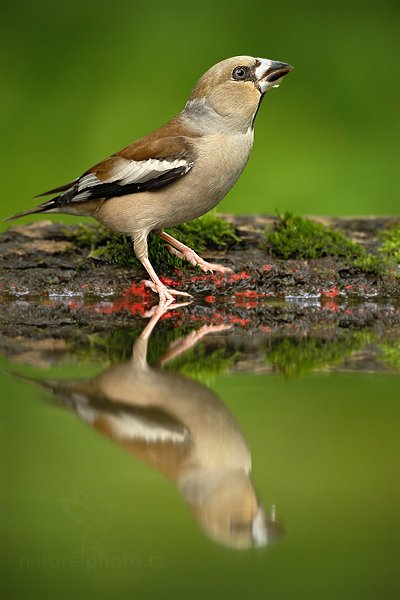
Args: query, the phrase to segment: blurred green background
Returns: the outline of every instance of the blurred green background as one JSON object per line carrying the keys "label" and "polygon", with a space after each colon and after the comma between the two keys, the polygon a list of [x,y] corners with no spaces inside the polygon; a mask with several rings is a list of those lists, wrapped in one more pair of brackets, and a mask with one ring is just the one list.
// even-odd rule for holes
{"label": "blurred green background", "polygon": [[[265,510],[274,502],[285,532],[280,542],[259,550],[236,551],[217,544],[203,534],[176,487],[162,476],[55,404],[43,402],[43,392],[28,382],[4,376],[2,411],[5,483],[1,491],[1,577],[4,599],[77,599],[212,598],[280,600],[394,600],[399,598],[398,564],[399,503],[398,461],[399,381],[397,376],[363,374],[317,374],[303,379],[286,380],[279,377],[239,375],[219,375],[212,386],[234,416],[248,442],[252,455],[254,484]],[[93,367],[83,363],[36,372],[39,377],[84,377],[93,373]],[[84,496],[86,509],[80,508],[77,516],[64,508],[78,494]],[[131,568],[120,561],[123,556],[140,561]],[[0,358],[0,367],[15,370],[15,366]],[[152,568],[147,563],[153,557],[157,560]],[[90,537],[85,539],[85,530],[90,527]]]}
{"label": "blurred green background", "polygon": [[1,94],[0,98],[2,187],[1,194],[2,216],[31,207],[33,195],[75,178],[93,164],[161,125],[183,107],[193,85],[203,72],[218,60],[237,54],[248,54],[291,62],[296,68],[279,89],[268,94],[257,119],[255,149],[244,175],[219,208],[228,212],[268,212],[288,210],[306,214],[396,214],[398,205],[397,193],[399,180],[398,147],[399,120],[398,115],[399,94],[398,61],[400,47],[398,2],[320,2],[303,0],[274,2],[251,0],[143,2],[123,0],[16,0],[2,4],[0,28]]}

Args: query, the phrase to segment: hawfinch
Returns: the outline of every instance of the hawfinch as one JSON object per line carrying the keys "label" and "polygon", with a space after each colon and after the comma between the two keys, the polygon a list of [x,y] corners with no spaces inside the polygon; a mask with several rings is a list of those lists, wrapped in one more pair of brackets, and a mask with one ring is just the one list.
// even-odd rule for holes
{"label": "hawfinch", "polygon": [[[206,534],[221,544],[236,548],[266,545],[277,530],[276,525],[265,513],[259,502],[251,477],[251,456],[249,447],[236,421],[226,406],[215,393],[204,385],[175,372],[149,366],[147,362],[148,341],[153,328],[168,308],[158,306],[154,316],[134,344],[130,360],[120,364],[115,364],[90,379],[34,380],[53,392],[60,403],[77,414],[79,418],[133,455],[164,474],[176,485]],[[226,325],[212,326],[204,325],[200,330],[175,343],[160,360],[162,366],[192,347],[205,335],[227,329]]]}
{"label": "hawfinch", "polygon": [[292,68],[289,64],[247,56],[237,56],[217,63],[204,74],[195,86],[183,111],[156,131],[102,161],[71,182],[40,195],[58,194],[53,198],[32,209],[13,216],[8,220],[32,213],[64,213],[94,217],[108,228],[131,238],[136,256],[142,263],[152,280],[145,284],[159,295],[161,305],[172,304],[175,295],[190,295],[167,288],[160,280],[149,261],[147,239],[150,232],[155,231],[168,245],[170,250],[205,271],[229,272],[226,267],[208,263],[189,248],[165,232],[164,228],[192,220],[208,212],[224,198],[243,172],[253,145],[255,118],[264,94],[273,87],[277,87]]}

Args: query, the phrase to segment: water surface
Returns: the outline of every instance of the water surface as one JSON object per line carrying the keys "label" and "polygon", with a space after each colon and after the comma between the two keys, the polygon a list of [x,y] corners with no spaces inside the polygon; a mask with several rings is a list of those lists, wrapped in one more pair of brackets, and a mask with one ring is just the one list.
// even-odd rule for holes
{"label": "water surface", "polygon": [[2,403],[3,476],[2,497],[2,578],[5,598],[205,598],[241,598],[245,596],[276,599],[398,598],[398,590],[399,390],[396,343],[367,331],[350,332],[339,342],[319,336],[273,336],[269,330],[252,331],[246,323],[206,325],[191,321],[190,316],[182,323],[171,316],[144,329],[149,320],[134,321],[131,326],[99,332],[82,331],[81,345],[60,331],[52,338],[37,334],[3,342]]}

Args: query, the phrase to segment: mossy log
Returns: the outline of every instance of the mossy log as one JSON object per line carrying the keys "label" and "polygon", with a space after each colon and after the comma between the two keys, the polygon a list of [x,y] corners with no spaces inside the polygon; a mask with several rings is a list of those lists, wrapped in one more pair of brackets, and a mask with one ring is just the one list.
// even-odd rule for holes
{"label": "mossy log", "polygon": [[[192,237],[201,250],[206,245],[207,249],[202,252],[203,257],[213,262],[221,262],[233,269],[233,275],[221,276],[203,273],[197,269],[183,263],[177,264],[166,259],[167,253],[161,254],[157,245],[150,257],[159,275],[165,278],[167,284],[189,292],[199,301],[211,296],[217,299],[228,299],[241,294],[251,299],[280,298],[400,298],[400,272],[398,264],[392,263],[384,267],[377,266],[374,256],[381,242],[379,235],[399,223],[395,218],[314,218],[329,228],[340,229],[348,240],[367,254],[361,258],[356,252],[353,256],[340,254],[309,258],[282,259],[266,243],[265,228],[277,226],[278,218],[267,216],[225,216],[224,220],[231,224],[233,235],[227,235],[220,244],[215,236],[207,245],[202,238],[202,230],[198,228]],[[142,266],[136,262],[129,241],[122,246],[120,240],[105,241],[105,233],[95,225],[73,226],[47,221],[37,221],[32,224],[12,227],[1,236],[0,253],[0,294],[2,298],[14,298],[44,296],[51,297],[102,298],[143,292],[139,282],[147,276]],[[131,262],[119,263],[115,259],[118,252],[132,258]],[[117,249],[110,258],[110,252],[116,245]]]}
{"label": "mossy log", "polygon": [[[178,265],[167,261],[155,242],[152,246],[154,264],[166,283],[192,293],[194,302],[184,308],[173,310],[158,324],[153,347],[155,361],[172,337],[181,337],[204,324],[230,324],[232,328],[223,334],[205,339],[204,356],[194,356],[193,361],[196,365],[212,355],[212,365],[242,371],[262,372],[277,371],[291,377],[311,370],[329,368],[398,370],[399,366],[400,312],[400,275],[396,261],[363,266],[354,264],[357,257],[333,255],[310,259],[283,259],[276,256],[267,242],[283,221],[271,216],[224,216],[224,220],[231,225],[231,230],[224,228],[224,239],[219,239],[215,229],[214,240],[202,254],[208,260],[225,264],[233,268],[233,274],[223,277],[204,273],[190,266]],[[117,251],[125,255],[131,266],[118,266],[109,250],[110,239],[95,225],[73,226],[47,221],[40,221],[27,225],[12,227],[0,237],[0,349],[13,360],[41,365],[78,357],[120,361],[129,355],[133,341],[143,328],[143,318],[158,299],[139,284],[146,272],[132,257],[131,247],[122,240],[114,240]],[[350,243],[360,245],[368,256],[378,256],[382,243],[381,231],[394,231],[398,221],[392,218],[317,218],[318,222],[342,232]],[[197,227],[196,236],[202,236],[201,228]]]}

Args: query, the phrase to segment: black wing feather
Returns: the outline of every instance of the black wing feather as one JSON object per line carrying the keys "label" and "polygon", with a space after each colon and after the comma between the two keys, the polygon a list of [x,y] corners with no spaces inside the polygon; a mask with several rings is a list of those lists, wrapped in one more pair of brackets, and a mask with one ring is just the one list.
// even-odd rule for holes
{"label": "black wing feather", "polygon": [[[188,170],[188,166],[182,166],[171,169],[157,177],[145,182],[132,183],[120,185],[117,181],[115,182],[99,184],[92,187],[84,188],[78,191],[78,184],[68,190],[63,194],[49,201],[53,203],[52,207],[61,207],[74,203],[85,202],[93,200],[104,199],[147,191],[155,191],[164,188],[184,175]],[[78,198],[82,194],[82,199]]]}
{"label": "black wing feather", "polygon": [[61,186],[45,192],[34,196],[34,198],[40,198],[49,195],[57,193],[66,191],[70,189],[77,183],[78,179],[76,179],[73,181],[68,183]]}
{"label": "black wing feather", "polygon": [[43,196],[60,191],[64,192],[36,207],[10,217],[4,220],[9,221],[30,214],[45,212],[49,212],[55,209],[61,209],[62,213],[62,208],[75,203],[84,203],[93,200],[106,200],[109,198],[148,191],[157,191],[171,184],[187,173],[191,168],[193,163],[186,164],[169,170],[156,177],[144,182],[134,182],[121,185],[118,181],[107,183],[96,184],[91,187],[83,188],[79,189],[80,179],[60,187],[44,193],[39,196]]}

